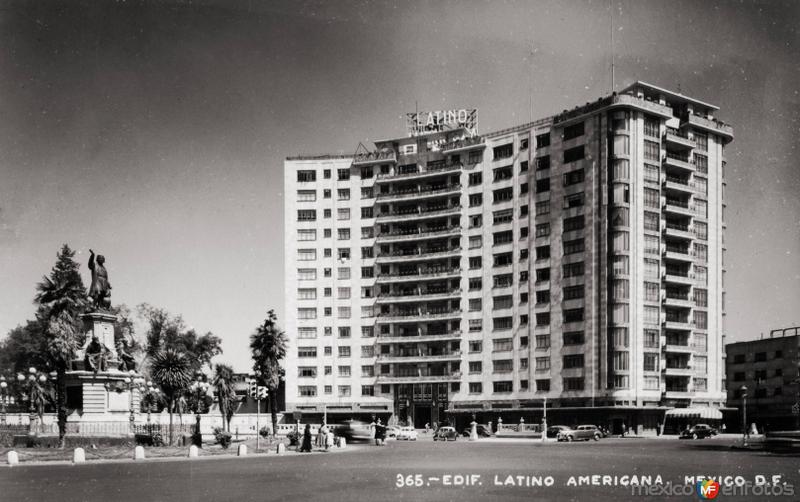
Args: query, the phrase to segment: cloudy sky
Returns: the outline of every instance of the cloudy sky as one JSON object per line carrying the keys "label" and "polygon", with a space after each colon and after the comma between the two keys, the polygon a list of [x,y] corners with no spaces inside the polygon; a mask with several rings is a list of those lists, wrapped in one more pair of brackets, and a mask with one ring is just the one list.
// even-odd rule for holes
{"label": "cloudy sky", "polygon": [[528,121],[532,111],[536,119],[597,98],[610,92],[610,21],[612,9],[617,88],[641,79],[721,106],[719,117],[735,126],[736,140],[728,148],[728,340],[744,340],[800,321],[800,169],[796,161],[800,126],[800,2],[668,1],[366,2],[152,1],[4,1],[0,7],[0,336],[33,315],[34,284],[49,271],[62,242],[78,250],[84,276],[89,247],[106,255],[115,303],[150,303],[182,314],[190,326],[222,336],[225,360],[243,370],[248,367],[247,337],[271,307],[282,317],[282,158],[295,154],[352,153],[359,142],[404,134],[404,112],[420,109],[478,107],[480,131],[486,132]]}

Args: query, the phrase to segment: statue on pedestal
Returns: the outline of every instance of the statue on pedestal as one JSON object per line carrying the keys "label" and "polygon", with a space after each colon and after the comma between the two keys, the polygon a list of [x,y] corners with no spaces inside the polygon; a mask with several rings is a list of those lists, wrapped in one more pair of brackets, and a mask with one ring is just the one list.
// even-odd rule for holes
{"label": "statue on pedestal", "polygon": [[88,263],[88,267],[91,271],[91,285],[89,291],[89,296],[92,300],[96,309],[109,309],[111,305],[110,299],[111,293],[111,286],[108,280],[108,274],[104,265],[105,259],[103,255],[98,255],[95,263],[95,253],[90,248],[90,258]]}
{"label": "statue on pedestal", "polygon": [[84,364],[87,371],[93,371],[94,373],[98,373],[98,371],[106,371],[106,363],[108,359],[109,351],[99,340],[98,336],[93,336],[91,341],[87,346],[85,350]]}

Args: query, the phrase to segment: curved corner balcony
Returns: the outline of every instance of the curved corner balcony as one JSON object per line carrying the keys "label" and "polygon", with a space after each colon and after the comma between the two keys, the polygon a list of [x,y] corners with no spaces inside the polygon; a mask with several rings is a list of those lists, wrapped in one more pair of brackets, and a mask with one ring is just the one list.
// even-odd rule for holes
{"label": "curved corner balcony", "polygon": [[448,374],[438,375],[377,375],[377,384],[408,383],[456,382],[461,380],[461,372],[453,372]]}
{"label": "curved corner balcony", "polygon": [[670,153],[669,152],[662,158],[664,166],[671,167],[683,170],[689,172],[695,172],[695,165],[688,156],[681,155]]}
{"label": "curved corner balcony", "polygon": [[688,150],[696,147],[695,141],[689,138],[686,132],[679,129],[668,127],[664,135],[664,139],[667,145],[670,145],[676,148]]}
{"label": "curved corner balcony", "polygon": [[451,249],[437,250],[435,251],[420,249],[415,250],[415,252],[409,252],[379,253],[376,257],[376,264],[422,261],[432,259],[437,259],[461,256],[461,247],[456,247]]}
{"label": "curved corner balcony", "polygon": [[376,284],[400,282],[412,282],[430,279],[443,279],[461,277],[461,268],[457,268],[441,269],[432,269],[422,270],[415,273],[381,274],[376,277]]}
{"label": "curved corner balcony", "polygon": [[413,302],[423,302],[443,300],[461,297],[461,288],[456,288],[448,291],[417,293],[397,295],[379,295],[376,299],[376,304],[404,303]]}
{"label": "curved corner balcony", "polygon": [[461,350],[457,350],[441,354],[425,354],[421,352],[401,355],[402,354],[379,354],[377,358],[377,363],[408,363],[450,361],[461,361]]}
{"label": "curved corner balcony", "polygon": [[486,144],[485,139],[479,136],[475,136],[473,137],[465,138],[461,140],[451,141],[441,146],[440,149],[443,153],[449,154],[468,151],[474,149],[485,148]]}
{"label": "curved corner balcony", "polygon": [[693,114],[689,114],[687,117],[687,121],[680,125],[683,129],[687,124],[693,127],[705,130],[712,133],[720,135],[729,142],[734,139],[733,128],[729,125],[716,119],[708,118]]}
{"label": "curved corner balcony", "polygon": [[383,223],[430,219],[449,215],[460,214],[461,210],[460,204],[455,206],[431,208],[423,208],[416,211],[394,212],[378,215],[376,219],[376,223]]}
{"label": "curved corner balcony", "polygon": [[398,312],[385,315],[379,315],[376,319],[376,324],[415,322],[438,320],[460,319],[462,315],[461,309],[453,309],[451,310],[419,310],[406,313]]}
{"label": "curved corner balcony", "polygon": [[376,183],[386,183],[396,181],[402,181],[414,179],[422,179],[439,175],[446,174],[453,172],[457,172],[463,169],[463,164],[459,162],[452,163],[448,163],[440,166],[429,166],[422,169],[408,172],[389,174],[379,174],[376,178]]}
{"label": "curved corner balcony", "polygon": [[376,194],[376,202],[382,202],[417,199],[425,199],[460,194],[461,190],[461,183],[455,183],[437,187],[410,189]]}
{"label": "curved corner balcony", "polygon": [[461,340],[461,330],[454,330],[449,332],[439,333],[427,333],[415,335],[398,336],[380,335],[377,338],[377,344],[410,343],[415,343],[432,342],[454,340]]}
{"label": "curved corner balcony", "polygon": [[427,239],[432,239],[454,235],[461,235],[461,226],[451,226],[434,229],[428,229],[420,228],[415,231],[409,232],[391,232],[379,234],[376,238],[376,243],[385,243],[394,242],[413,241]]}
{"label": "curved corner balcony", "polygon": [[355,154],[353,161],[353,166],[361,166],[380,163],[392,163],[396,162],[396,153],[392,150],[386,150],[382,151],[378,151]]}

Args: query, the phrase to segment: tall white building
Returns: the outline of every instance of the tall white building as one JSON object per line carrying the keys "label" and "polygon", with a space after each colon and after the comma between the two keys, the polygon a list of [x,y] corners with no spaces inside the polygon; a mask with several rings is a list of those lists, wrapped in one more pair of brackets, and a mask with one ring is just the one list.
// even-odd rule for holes
{"label": "tall white building", "polygon": [[375,151],[358,150],[355,156],[292,157],[285,161],[285,326],[291,342],[286,364],[286,410],[340,418],[380,416],[412,421],[419,426],[437,421],[468,422],[473,414],[481,421],[539,421],[546,397],[549,421],[597,423],[619,429],[623,424],[653,434],[668,408],[694,406],[722,407],[725,401],[723,352],[724,320],[724,145],[733,139],[732,128],[713,117],[717,107],[640,81],[620,92],[555,116],[492,133],[477,135],[474,110],[414,115],[406,137],[375,142]]}

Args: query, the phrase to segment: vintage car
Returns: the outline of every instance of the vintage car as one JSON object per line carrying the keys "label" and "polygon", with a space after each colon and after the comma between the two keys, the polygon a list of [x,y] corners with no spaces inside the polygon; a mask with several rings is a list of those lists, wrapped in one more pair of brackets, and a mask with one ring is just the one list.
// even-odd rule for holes
{"label": "vintage car", "polygon": [[418,438],[418,434],[415,428],[409,426],[405,426],[400,428],[395,439],[399,440],[416,441]]}
{"label": "vintage car", "polygon": [[588,441],[593,440],[598,441],[602,436],[602,434],[595,425],[581,425],[573,429],[569,428],[560,431],[557,437],[559,441],[569,441],[567,442],[582,440]]}
{"label": "vintage car", "polygon": [[448,440],[456,441],[458,435],[456,430],[454,427],[446,426],[438,428],[433,437],[434,441],[440,440],[441,441],[450,441]]}
{"label": "vintage car", "polygon": [[679,438],[682,439],[700,439],[717,435],[717,430],[706,424],[697,424],[689,428],[688,428],[681,432]]}

